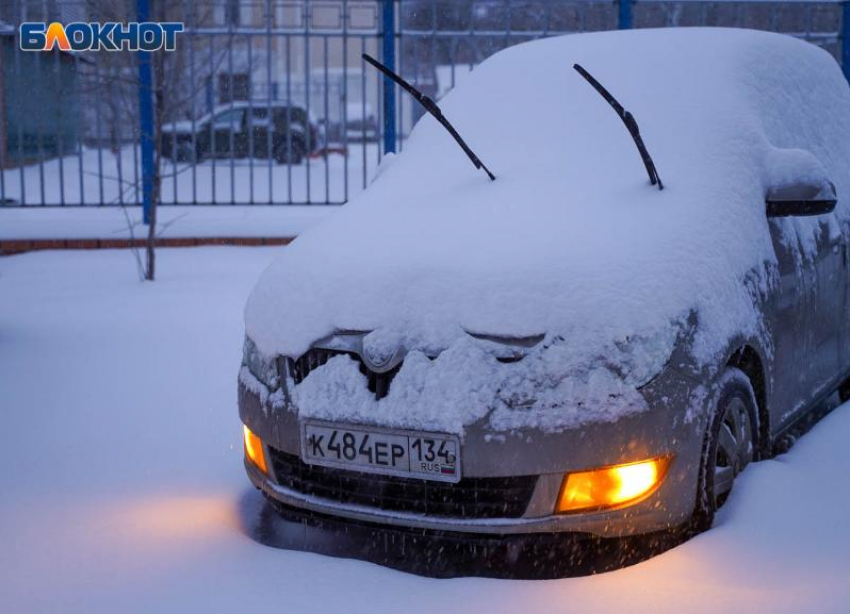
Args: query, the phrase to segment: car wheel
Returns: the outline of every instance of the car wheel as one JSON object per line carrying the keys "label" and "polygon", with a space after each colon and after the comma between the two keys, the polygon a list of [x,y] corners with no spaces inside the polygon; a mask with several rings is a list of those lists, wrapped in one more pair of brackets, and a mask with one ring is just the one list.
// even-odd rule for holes
{"label": "car wheel", "polygon": [[728,368],[719,381],[713,417],[705,440],[698,495],[698,505],[695,518],[698,531],[710,528],[716,511],[727,501],[735,479],[755,457],[756,412],[755,395],[749,378],[739,369]]}
{"label": "car wheel", "polygon": [[275,158],[278,163],[296,165],[301,163],[305,154],[305,148],[302,142],[296,138],[291,141],[291,146],[285,141],[278,146],[275,151]]}
{"label": "car wheel", "polygon": [[176,150],[173,159],[176,162],[194,162],[196,157],[193,149],[191,143],[187,143],[180,143],[176,146]]}

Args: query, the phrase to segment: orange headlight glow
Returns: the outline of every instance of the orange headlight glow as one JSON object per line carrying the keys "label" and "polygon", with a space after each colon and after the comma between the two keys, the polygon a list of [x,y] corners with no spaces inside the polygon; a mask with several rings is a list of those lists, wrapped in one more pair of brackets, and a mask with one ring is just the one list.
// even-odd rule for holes
{"label": "orange headlight glow", "polygon": [[622,507],[636,503],[652,494],[664,479],[669,463],[669,457],[660,457],[644,461],[567,474],[564,478],[556,507],[556,513],[565,513],[597,510],[616,507]]}
{"label": "orange headlight glow", "polygon": [[263,473],[267,473],[267,467],[261,439],[246,426],[243,425],[245,454],[253,463],[256,467],[260,469]]}

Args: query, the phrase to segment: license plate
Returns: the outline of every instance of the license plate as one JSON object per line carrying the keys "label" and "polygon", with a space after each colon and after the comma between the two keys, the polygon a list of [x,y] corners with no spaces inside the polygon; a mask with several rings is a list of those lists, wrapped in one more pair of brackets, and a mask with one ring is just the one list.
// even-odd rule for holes
{"label": "license plate", "polygon": [[369,427],[356,427],[323,422],[305,421],[302,425],[301,449],[303,461],[309,464],[334,467],[366,472],[447,482],[459,482],[461,475],[459,439],[453,435],[392,430]]}

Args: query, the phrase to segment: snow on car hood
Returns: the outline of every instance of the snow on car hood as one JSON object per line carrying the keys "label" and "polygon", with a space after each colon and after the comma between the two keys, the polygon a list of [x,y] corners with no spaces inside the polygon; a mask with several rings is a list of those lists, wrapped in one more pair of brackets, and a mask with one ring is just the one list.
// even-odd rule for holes
{"label": "snow on car hood", "polygon": [[419,349],[407,354],[386,398],[379,400],[368,389],[358,363],[347,355],[336,356],[312,373],[299,385],[290,388],[290,400],[301,416],[402,428],[463,434],[466,426],[484,420],[490,432],[514,431],[531,428],[552,432],[579,427],[589,422],[612,421],[648,408],[637,388],[659,371],[668,355],[674,328],[668,327],[652,338],[633,339],[629,344],[611,344],[603,354],[591,359],[573,349],[572,342],[558,336],[546,340],[517,362],[503,363],[496,359],[497,350],[492,345],[469,337],[458,338],[434,360]]}
{"label": "snow on car hood", "polygon": [[[692,348],[698,362],[715,360],[733,334],[757,332],[760,322],[744,277],[765,291],[770,281],[764,265],[775,260],[765,217],[764,194],[778,173],[795,173],[797,157],[810,172],[812,155],[826,169],[841,195],[850,189],[842,160],[848,159],[847,145],[823,146],[849,132],[849,89],[835,61],[825,51],[788,37],[751,31],[689,28],[570,35],[519,45],[491,56],[441,102],[442,110],[497,178],[493,183],[473,166],[445,131],[428,115],[419,122],[400,154],[379,175],[371,187],[323,223],[302,234],[265,270],[246,307],[246,331],[263,353],[299,356],[318,339],[341,329],[376,330],[384,342],[430,353],[457,347],[468,351],[468,332],[500,335],[561,337],[568,364],[594,364],[616,344],[635,338],[664,338],[667,346],[654,345],[648,361],[664,365],[676,336],[669,332],[691,312],[698,313],[699,327]],[[634,114],[665,185],[663,192],[650,186],[632,140],[608,105],[571,67],[580,62]],[[304,412],[346,388],[346,358],[315,371],[299,388],[317,393],[302,400]],[[817,220],[788,220],[804,250],[812,250]],[[805,114],[818,105],[839,110],[827,126],[812,125]],[[385,402],[404,396],[406,362]],[[561,370],[559,383],[570,377]]]}

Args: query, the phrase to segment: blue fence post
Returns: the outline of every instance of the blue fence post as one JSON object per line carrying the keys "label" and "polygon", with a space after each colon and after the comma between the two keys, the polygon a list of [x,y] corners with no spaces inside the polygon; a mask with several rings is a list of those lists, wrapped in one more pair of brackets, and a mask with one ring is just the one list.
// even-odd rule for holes
{"label": "blue fence post", "polygon": [[841,62],[843,73],[849,82],[850,80],[850,1],[845,0],[842,4],[842,41]]}
{"label": "blue fence post", "polygon": [[[394,84],[388,77],[384,77],[383,100],[384,144],[384,153],[396,152],[396,109],[395,88]],[[395,71],[395,0],[383,0],[382,15],[382,61],[389,69]]]}
{"label": "blue fence post", "polygon": [[619,7],[618,26],[619,29],[630,29],[632,26],[632,0],[618,0]]}
{"label": "blue fence post", "polygon": [[[149,224],[153,193],[154,163],[154,155],[153,88],[151,57],[150,52],[138,51],[139,93],[139,117],[142,179],[143,220],[145,224]],[[136,5],[138,22],[146,22],[149,18],[149,7],[148,0],[137,0]]]}

